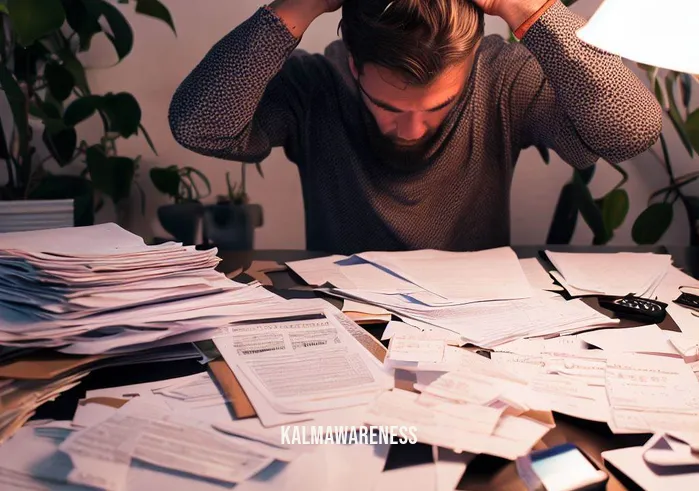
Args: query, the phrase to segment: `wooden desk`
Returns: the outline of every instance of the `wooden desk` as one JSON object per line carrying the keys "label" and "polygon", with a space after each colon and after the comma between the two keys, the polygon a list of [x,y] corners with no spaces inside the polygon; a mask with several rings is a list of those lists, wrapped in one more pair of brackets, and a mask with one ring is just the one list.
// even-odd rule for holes
{"label": "wooden desk", "polygon": [[[39,408],[34,418],[72,419],[78,400],[84,397],[86,390],[148,382],[203,372],[204,367],[195,360],[186,360],[177,362],[146,364],[96,370],[83,380],[81,384]],[[570,441],[578,445],[600,464],[604,465],[600,453],[607,450],[643,444],[651,435],[613,435],[606,424],[595,423],[555,414],[557,426],[547,434],[542,443],[549,446]],[[517,476],[513,462],[484,455],[475,458],[469,465],[458,488],[473,491],[489,490],[524,491],[524,487]],[[242,267],[246,270],[254,260],[284,262],[327,255],[321,252],[278,250],[274,251],[219,251],[222,261],[217,269],[227,273]],[[699,248],[630,248],[547,246],[550,250],[577,252],[607,252],[634,251],[672,253],[676,265],[695,277],[699,277]],[[386,470],[432,461],[431,448],[426,445],[393,445],[386,466]],[[273,290],[283,296],[313,296],[313,292],[288,290],[303,283],[296,275],[287,271],[267,274],[273,283]],[[621,475],[607,467],[611,475],[607,488],[611,491],[640,489]],[[520,257],[536,257],[541,246],[513,247]],[[370,333],[379,338],[384,326],[379,325],[366,328]]]}

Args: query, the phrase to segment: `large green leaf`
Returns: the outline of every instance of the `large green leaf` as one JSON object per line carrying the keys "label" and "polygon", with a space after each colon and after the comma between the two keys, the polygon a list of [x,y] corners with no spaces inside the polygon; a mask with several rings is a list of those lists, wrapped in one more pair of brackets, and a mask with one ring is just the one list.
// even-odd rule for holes
{"label": "large green leaf", "polygon": [[577,222],[578,210],[575,201],[575,191],[572,183],[567,183],[561,190],[546,240],[546,244],[569,244],[572,240]]}
{"label": "large green leaf", "polygon": [[12,26],[17,36],[19,43],[24,46],[28,46],[34,43],[38,39],[48,34],[61,28],[65,20],[65,13],[60,0],[9,0],[7,5]]}
{"label": "large green leaf", "polygon": [[4,64],[0,63],[0,85],[6,96],[12,112],[20,144],[20,155],[24,156],[28,148],[28,118],[26,108],[26,98],[22,90],[13,76]]}
{"label": "large green leaf", "polygon": [[53,132],[46,128],[43,133],[42,139],[51,155],[61,167],[68,165],[72,161],[75,151],[77,143],[77,136],[75,128],[69,127],[57,132]]}
{"label": "large green leaf", "polygon": [[669,105],[668,114],[683,144],[691,156],[693,156],[693,149],[686,130],[685,125],[677,106],[674,95],[674,87],[677,76],[677,72],[671,72],[665,77],[665,82]]}
{"label": "large green leaf", "polygon": [[167,7],[158,0],[136,0],[136,12],[145,15],[159,19],[167,23],[172,29],[173,33],[177,34],[172,17]]}
{"label": "large green leaf", "polygon": [[139,104],[131,94],[123,92],[116,94],[109,93],[103,96],[101,104],[101,108],[107,115],[109,122],[109,130],[118,133],[123,137],[127,138],[137,133],[139,128],[142,114]]}
{"label": "large green leaf", "polygon": [[102,97],[95,95],[91,95],[77,98],[67,107],[63,118],[65,123],[70,126],[74,126],[87,119],[95,113],[101,105],[102,101]]}
{"label": "large green leaf", "polygon": [[611,238],[612,234],[609,233],[605,225],[601,211],[597,205],[588,188],[584,175],[582,175],[577,170],[574,174],[573,183],[575,200],[582,217],[594,235],[593,242],[596,245],[606,244]]}
{"label": "large green leaf", "polygon": [[689,107],[691,100],[692,78],[690,74],[684,73],[679,74],[680,80],[680,90],[682,102],[686,110],[690,108]]}
{"label": "large green leaf", "polygon": [[45,128],[49,133],[54,134],[66,130],[67,126],[64,122],[58,108],[51,103],[46,101],[40,101],[40,105],[30,103],[29,110],[29,114],[41,120]]}
{"label": "large green leaf", "polygon": [[673,206],[669,203],[662,202],[652,204],[641,213],[637,218],[632,228],[632,238],[638,244],[656,244],[665,233],[671,224],[673,217]]}
{"label": "large green leaf", "polygon": [[157,190],[175,199],[178,198],[181,180],[177,166],[173,165],[168,167],[154,167],[150,169],[150,178]]}
{"label": "large green leaf", "polygon": [[46,65],[44,73],[48,87],[52,94],[57,100],[64,101],[70,96],[74,86],[74,80],[72,74],[63,65],[53,62],[51,62]]}
{"label": "large green leaf", "polygon": [[93,36],[102,31],[99,21],[100,13],[95,10],[89,8],[83,0],[61,0],[63,4],[66,15],[66,20],[68,24],[77,34],[79,39],[81,51],[87,51],[90,47]]}
{"label": "large green leaf", "polygon": [[688,116],[686,123],[686,128],[688,136],[695,150],[699,153],[699,109],[697,109]]}
{"label": "large green leaf", "polygon": [[130,25],[119,9],[114,6],[105,0],[99,0],[98,9],[103,15],[109,25],[111,33],[106,33],[107,37],[112,43],[116,51],[120,61],[130,53],[133,47],[133,42],[134,38],[132,29]]}
{"label": "large green leaf", "polygon": [[129,197],[131,192],[131,185],[135,174],[136,164],[134,160],[126,157],[107,157],[101,147],[97,145],[93,145],[86,150],[86,161],[90,176],[94,187],[110,197],[115,204]]}
{"label": "large green leaf", "polygon": [[627,192],[623,189],[615,189],[610,192],[601,199],[599,205],[602,211],[603,221],[608,234],[611,235],[618,228],[622,225],[629,211],[629,198]]}

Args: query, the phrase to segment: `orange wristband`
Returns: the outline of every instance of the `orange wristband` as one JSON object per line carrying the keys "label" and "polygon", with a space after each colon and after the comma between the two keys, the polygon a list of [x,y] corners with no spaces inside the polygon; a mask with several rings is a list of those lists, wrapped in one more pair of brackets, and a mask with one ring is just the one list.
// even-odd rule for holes
{"label": "orange wristband", "polygon": [[558,0],[547,0],[546,3],[533,14],[515,30],[514,35],[520,41],[522,38],[533,24]]}

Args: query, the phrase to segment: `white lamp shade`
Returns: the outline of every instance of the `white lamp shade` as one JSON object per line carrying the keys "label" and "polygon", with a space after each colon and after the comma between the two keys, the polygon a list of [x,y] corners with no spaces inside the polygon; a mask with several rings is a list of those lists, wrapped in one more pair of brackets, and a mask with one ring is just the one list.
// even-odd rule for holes
{"label": "white lamp shade", "polygon": [[581,40],[600,49],[635,62],[692,74],[699,74],[699,0],[604,0],[590,20],[577,33]]}

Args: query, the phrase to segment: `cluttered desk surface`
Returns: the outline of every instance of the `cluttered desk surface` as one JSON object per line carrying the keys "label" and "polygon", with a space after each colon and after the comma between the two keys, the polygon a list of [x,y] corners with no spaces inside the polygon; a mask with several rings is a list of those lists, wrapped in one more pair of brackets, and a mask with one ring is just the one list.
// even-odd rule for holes
{"label": "cluttered desk surface", "polygon": [[[117,230],[108,241],[103,230],[95,230],[92,245],[62,258],[42,249],[35,237],[0,238],[0,269],[14,273],[2,281],[0,344],[0,489],[43,485],[47,489],[81,489],[80,485],[109,489],[173,488],[178,489],[276,489],[525,489],[514,461],[532,451],[572,442],[610,474],[605,489],[691,489],[699,480],[699,456],[686,448],[699,446],[699,319],[693,310],[672,301],[683,291],[699,292],[697,251],[691,248],[643,248],[517,247],[467,253],[431,251],[375,252],[346,257],[306,251],[215,251],[170,245],[146,246]],[[299,445],[297,440],[280,447],[280,429],[319,427],[417,427],[417,444]],[[658,322],[631,320],[599,306],[598,296],[630,294],[666,302],[667,315]],[[673,454],[696,459],[687,472],[669,465],[663,477],[644,468],[644,452],[658,448],[669,438]],[[55,248],[77,248],[74,237],[50,241]]]}

